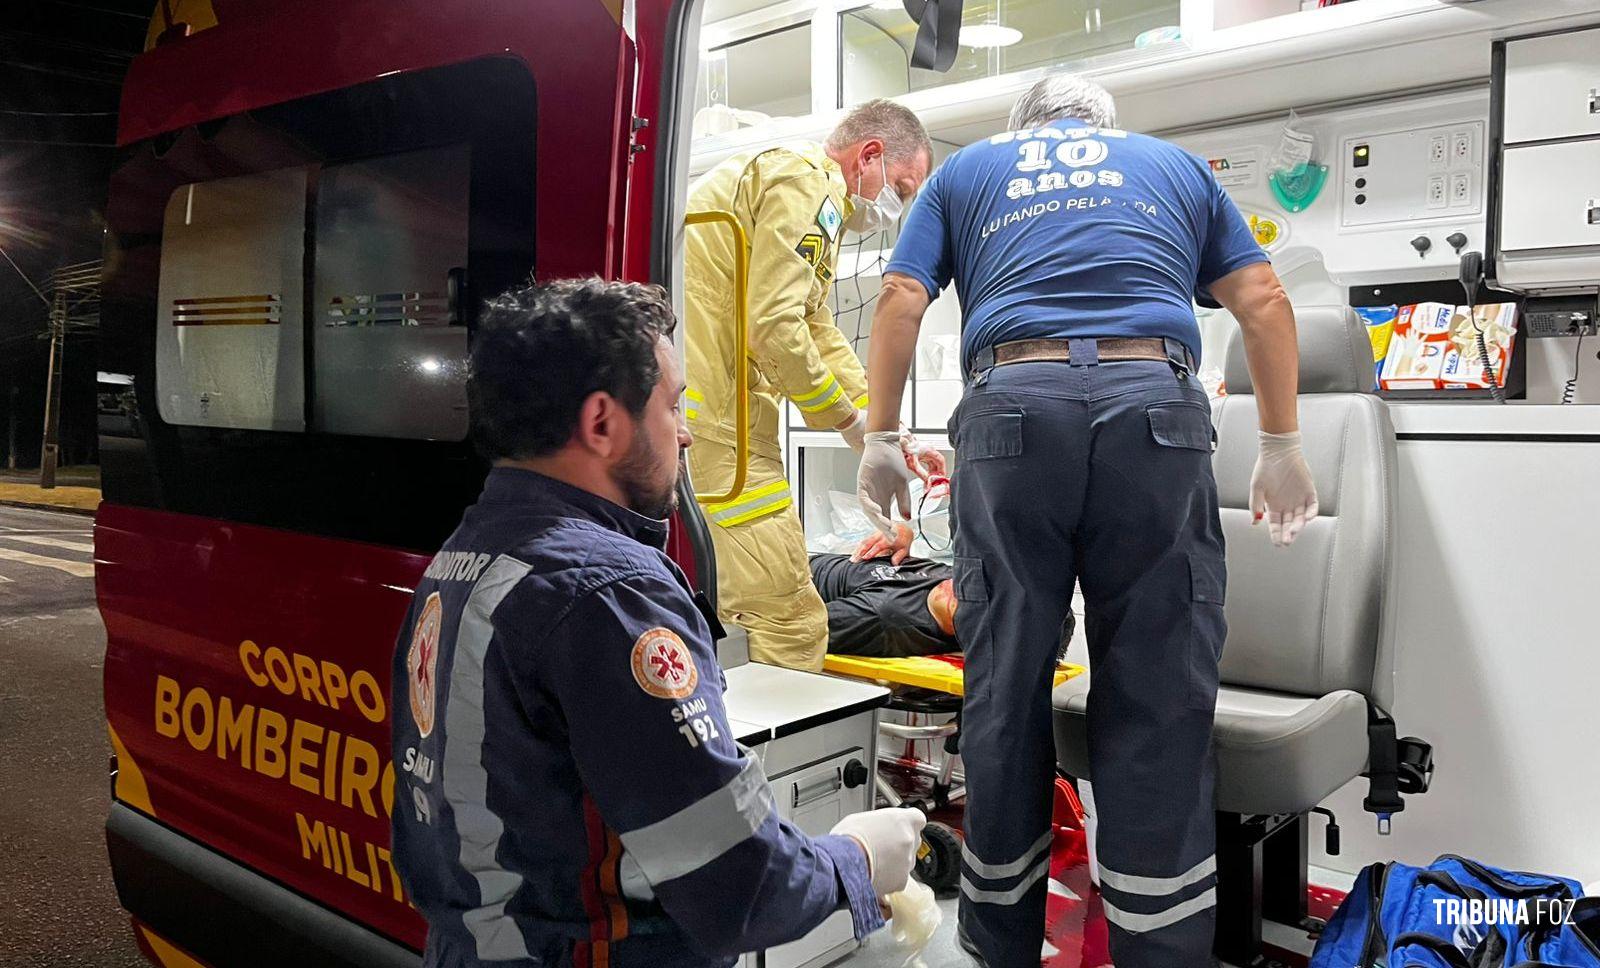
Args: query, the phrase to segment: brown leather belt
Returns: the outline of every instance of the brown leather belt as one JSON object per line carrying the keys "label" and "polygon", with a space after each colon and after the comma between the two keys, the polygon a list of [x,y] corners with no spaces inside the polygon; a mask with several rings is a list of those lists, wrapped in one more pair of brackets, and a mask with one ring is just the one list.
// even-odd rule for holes
{"label": "brown leather belt", "polygon": [[[1164,339],[1158,338],[1101,338],[1094,340],[1099,362],[1145,361],[1168,362],[1170,359]],[[999,366],[1015,363],[1039,361],[1070,361],[1069,339],[1030,339],[998,344],[994,350],[994,365]]]}

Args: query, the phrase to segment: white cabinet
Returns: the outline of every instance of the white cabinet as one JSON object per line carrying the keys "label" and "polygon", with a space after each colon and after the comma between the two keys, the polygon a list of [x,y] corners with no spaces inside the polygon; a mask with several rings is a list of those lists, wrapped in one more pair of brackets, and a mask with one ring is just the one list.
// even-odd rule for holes
{"label": "white cabinet", "polygon": [[1600,27],[1505,41],[1504,45],[1501,112],[1503,146],[1498,187],[1497,283],[1534,292],[1593,290],[1600,282]]}
{"label": "white cabinet", "polygon": [[[859,763],[856,769],[872,769],[871,756],[859,747],[824,762],[800,768],[772,779],[771,784],[779,812],[810,836],[825,836],[845,815],[870,809],[871,784],[847,785],[847,768]],[[801,940],[765,952],[765,968],[788,968],[827,963],[855,945],[853,923],[849,911],[839,911]]]}
{"label": "white cabinet", "polygon": [[1508,148],[1503,157],[1501,249],[1511,252],[1539,249],[1600,247],[1600,139],[1587,141]]}
{"label": "white cabinet", "polygon": [[1524,142],[1600,135],[1600,28],[1511,41],[1506,45],[1504,141],[1509,145]]}

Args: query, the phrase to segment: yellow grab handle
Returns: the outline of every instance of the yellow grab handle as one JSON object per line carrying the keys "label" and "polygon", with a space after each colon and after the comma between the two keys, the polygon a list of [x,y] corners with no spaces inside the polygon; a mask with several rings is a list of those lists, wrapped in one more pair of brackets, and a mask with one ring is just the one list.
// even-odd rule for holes
{"label": "yellow grab handle", "polygon": [[746,358],[748,343],[748,322],[747,315],[749,258],[747,236],[741,223],[731,212],[718,210],[688,213],[685,218],[685,227],[713,223],[723,223],[731,229],[734,237],[735,344],[739,349],[735,374],[736,438],[736,462],[735,473],[730,490],[724,494],[695,494],[696,501],[704,504],[721,503],[734,500],[743,491],[747,475],[749,458],[748,422],[749,366]]}

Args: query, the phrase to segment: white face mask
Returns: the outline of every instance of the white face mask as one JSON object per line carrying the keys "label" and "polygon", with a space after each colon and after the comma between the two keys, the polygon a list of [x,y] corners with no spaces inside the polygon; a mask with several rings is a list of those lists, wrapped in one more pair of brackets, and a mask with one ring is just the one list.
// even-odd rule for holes
{"label": "white face mask", "polygon": [[859,194],[861,178],[858,174],[858,192],[850,196],[852,211],[844,222],[845,228],[860,234],[865,234],[885,230],[899,221],[904,209],[904,202],[887,180],[886,161],[880,156],[880,163],[883,174],[883,185],[875,200],[868,200]]}

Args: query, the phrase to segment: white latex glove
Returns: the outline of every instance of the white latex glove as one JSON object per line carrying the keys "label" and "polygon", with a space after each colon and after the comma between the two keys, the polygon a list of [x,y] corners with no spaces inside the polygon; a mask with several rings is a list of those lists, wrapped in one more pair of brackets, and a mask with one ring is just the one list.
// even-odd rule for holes
{"label": "white latex glove", "polygon": [[832,829],[831,834],[850,837],[861,845],[867,857],[869,871],[874,892],[881,899],[905,889],[914,868],[926,818],[918,809],[892,808],[853,814],[845,817]]}
{"label": "white latex glove", "polygon": [[911,515],[910,497],[908,484],[914,473],[908,468],[899,430],[866,433],[858,473],[858,498],[868,518],[883,534],[894,537],[889,516],[894,502],[898,502],[901,517],[909,522]]}
{"label": "white latex glove", "polygon": [[947,469],[944,455],[938,448],[922,442],[902,426],[901,433],[901,447],[906,456],[908,468],[926,483],[931,476],[947,477]]}
{"label": "white latex glove", "polygon": [[850,420],[836,428],[843,438],[857,454],[861,454],[864,447],[864,441],[866,421],[865,417],[859,410],[852,413]]}
{"label": "white latex glove", "polygon": [[1254,525],[1266,517],[1273,545],[1287,547],[1308,524],[1318,516],[1318,500],[1311,472],[1303,455],[1300,433],[1274,434],[1259,432],[1259,456],[1251,479],[1250,502]]}

